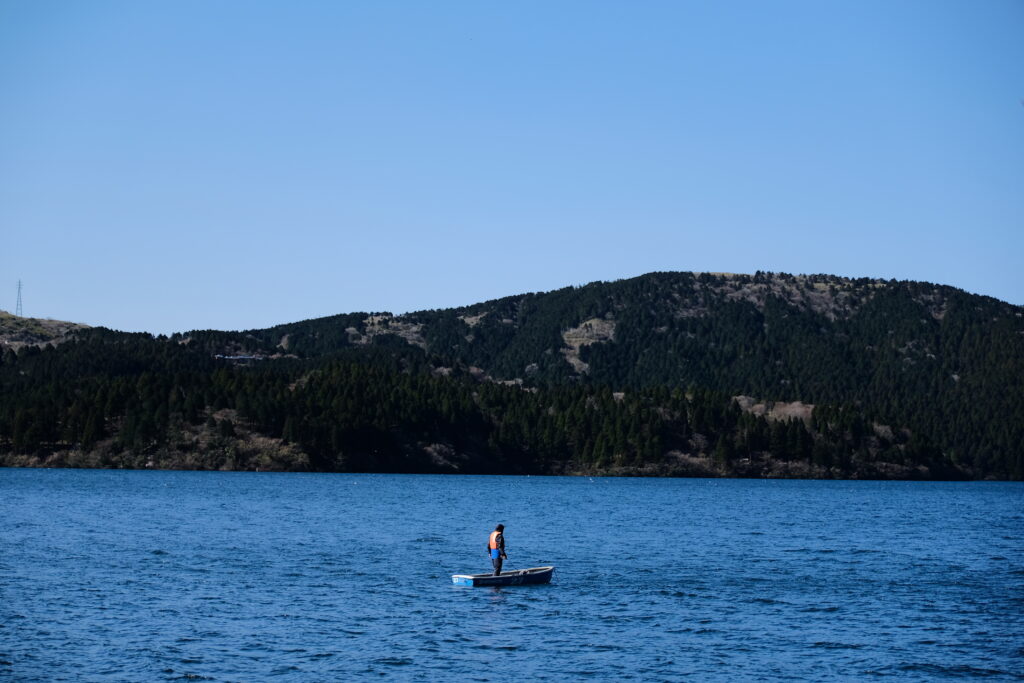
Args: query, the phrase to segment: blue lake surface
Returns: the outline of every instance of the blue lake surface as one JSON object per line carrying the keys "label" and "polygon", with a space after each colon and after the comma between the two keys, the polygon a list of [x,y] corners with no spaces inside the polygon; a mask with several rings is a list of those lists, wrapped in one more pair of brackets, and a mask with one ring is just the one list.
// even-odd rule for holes
{"label": "blue lake surface", "polygon": [[[934,483],[226,473],[0,469],[0,677],[21,680],[343,680],[384,677],[400,680],[560,680],[568,678],[663,680],[807,679],[981,677],[1024,678],[1024,485],[1012,483]],[[500,589],[453,586],[450,574],[487,572],[486,538],[496,522],[505,523],[510,568],[557,565],[552,585]]]}

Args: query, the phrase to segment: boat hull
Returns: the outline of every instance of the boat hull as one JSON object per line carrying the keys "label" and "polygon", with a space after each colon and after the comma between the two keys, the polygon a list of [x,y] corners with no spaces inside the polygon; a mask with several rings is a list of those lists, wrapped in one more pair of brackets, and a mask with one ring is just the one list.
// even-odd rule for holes
{"label": "boat hull", "polygon": [[452,576],[452,580],[455,585],[474,586],[501,586],[516,585],[545,584],[550,582],[553,574],[554,566],[548,566],[503,572],[499,575],[490,574],[462,575],[457,574]]}

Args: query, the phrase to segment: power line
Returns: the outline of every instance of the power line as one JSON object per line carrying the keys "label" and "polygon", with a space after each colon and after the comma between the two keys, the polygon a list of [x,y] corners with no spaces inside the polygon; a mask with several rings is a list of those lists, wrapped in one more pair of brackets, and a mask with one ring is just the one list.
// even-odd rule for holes
{"label": "power line", "polygon": [[19,279],[17,287],[17,294],[16,315],[20,317],[24,316],[23,315],[22,298],[22,283]]}

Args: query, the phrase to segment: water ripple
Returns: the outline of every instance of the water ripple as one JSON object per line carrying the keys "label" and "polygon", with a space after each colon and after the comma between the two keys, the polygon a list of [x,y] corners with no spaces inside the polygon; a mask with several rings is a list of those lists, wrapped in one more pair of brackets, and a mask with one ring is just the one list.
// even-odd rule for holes
{"label": "water ripple", "polygon": [[[6,532],[0,536],[0,673],[18,680],[342,680],[365,677],[419,680],[574,679],[628,680],[847,679],[853,677],[1019,679],[1024,668],[1024,539],[1019,532],[1024,489],[1020,485],[865,482],[793,482],[406,476],[0,470],[0,499]],[[555,583],[547,586],[481,590],[451,585],[451,572],[486,571],[485,534],[498,521],[506,523],[511,568],[556,563]]]}

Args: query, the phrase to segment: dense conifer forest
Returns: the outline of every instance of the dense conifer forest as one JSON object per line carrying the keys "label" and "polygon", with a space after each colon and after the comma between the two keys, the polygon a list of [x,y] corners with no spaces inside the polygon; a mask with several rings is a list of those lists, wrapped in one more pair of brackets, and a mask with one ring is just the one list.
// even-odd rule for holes
{"label": "dense conifer forest", "polygon": [[[923,283],[764,273],[749,275],[654,273],[633,279],[510,297],[465,307],[401,315],[353,313],[241,332],[195,331],[166,337],[71,326],[54,336],[10,316],[1,320],[0,465],[386,472],[565,473],[712,476],[874,478],[1023,478],[1024,470],[1024,308],[947,287]],[[16,322],[18,335],[3,332]]]}

